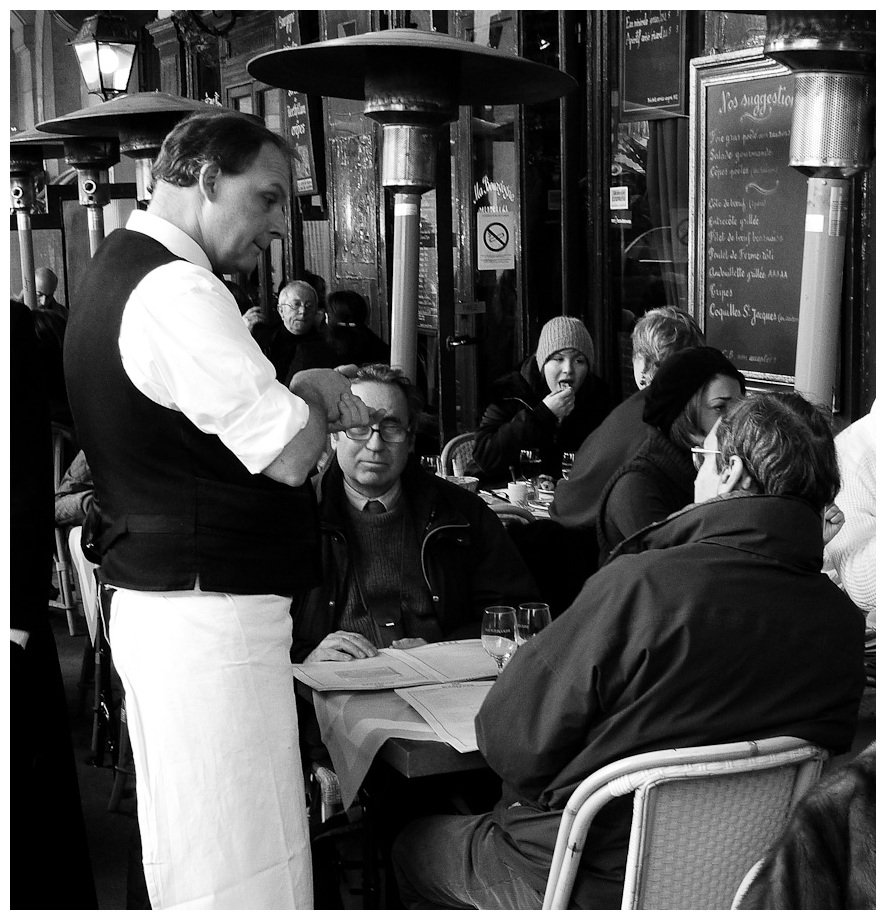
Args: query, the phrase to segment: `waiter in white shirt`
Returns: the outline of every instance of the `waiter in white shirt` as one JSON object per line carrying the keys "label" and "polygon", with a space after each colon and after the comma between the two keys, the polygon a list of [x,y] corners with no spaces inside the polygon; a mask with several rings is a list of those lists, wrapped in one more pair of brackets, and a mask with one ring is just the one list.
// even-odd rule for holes
{"label": "waiter in white shirt", "polygon": [[154,165],[152,203],[103,241],[73,299],[65,346],[66,378],[76,429],[94,476],[99,513],[91,549],[101,557],[101,579],[111,592],[109,640],[126,695],[127,716],[136,768],[139,821],[147,886],[153,908],[303,909],[312,907],[311,868],[289,651],[291,598],[318,581],[318,518],[308,479],[332,431],[370,423],[376,415],[351,393],[348,377],[329,369],[305,371],[284,387],[250,335],[220,275],[252,270],[269,243],[285,234],[284,209],[290,186],[290,155],[285,141],[251,118],[223,111],[189,117],[168,135]]}

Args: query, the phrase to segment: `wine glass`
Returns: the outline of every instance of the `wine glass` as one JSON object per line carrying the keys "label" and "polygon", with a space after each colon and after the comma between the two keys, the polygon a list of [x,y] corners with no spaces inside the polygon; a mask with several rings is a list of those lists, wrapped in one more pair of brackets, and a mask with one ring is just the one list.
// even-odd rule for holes
{"label": "wine glass", "polygon": [[420,465],[432,475],[436,475],[440,473],[441,469],[441,461],[439,456],[422,456],[420,459]]}
{"label": "wine glass", "polygon": [[516,616],[516,629],[515,636],[517,645],[520,646],[533,636],[540,632],[545,626],[550,625],[551,619],[549,605],[542,603],[527,603],[519,606]]}
{"label": "wine glass", "polygon": [[562,477],[564,480],[568,480],[574,466],[575,458],[575,454],[570,452],[571,453],[564,453],[563,456],[561,466]]}
{"label": "wine glass", "polygon": [[501,674],[505,663],[511,656],[516,649],[515,628],[515,609],[510,606],[492,606],[485,609],[482,623],[481,634],[483,648],[496,662],[499,674]]}

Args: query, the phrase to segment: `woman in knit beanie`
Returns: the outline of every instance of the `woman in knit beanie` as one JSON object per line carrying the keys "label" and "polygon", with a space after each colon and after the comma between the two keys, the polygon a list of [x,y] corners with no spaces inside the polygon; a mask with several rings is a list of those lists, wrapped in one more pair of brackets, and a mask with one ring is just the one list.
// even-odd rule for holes
{"label": "woman in knit beanie", "polygon": [[711,428],[745,392],[745,378],[720,351],[707,345],[680,350],[662,363],[646,391],[643,420],[654,429],[633,459],[619,468],[604,488],[598,519],[598,535],[601,565],[618,543],[644,527],[661,520],[693,501],[695,469],[690,448],[701,445]]}
{"label": "woman in knit beanie", "polygon": [[538,451],[541,461],[540,473],[560,479],[563,453],[576,451],[587,435],[604,419],[615,403],[605,382],[593,373],[595,357],[593,341],[584,324],[577,317],[559,316],[547,322],[541,330],[535,354],[527,357],[519,368],[496,381],[492,388],[492,400],[485,410],[476,435],[473,458],[466,471],[489,484],[502,484],[510,478],[510,468],[518,466],[520,450],[534,449]]}

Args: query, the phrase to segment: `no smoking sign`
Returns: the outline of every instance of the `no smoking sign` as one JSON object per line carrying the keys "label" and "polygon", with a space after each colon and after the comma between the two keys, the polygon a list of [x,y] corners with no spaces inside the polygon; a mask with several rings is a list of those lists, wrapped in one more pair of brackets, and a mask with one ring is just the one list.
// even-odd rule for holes
{"label": "no smoking sign", "polygon": [[481,270],[498,269],[511,269],[515,268],[514,245],[514,215],[510,213],[492,214],[482,213],[477,215],[477,233],[478,249],[477,268]]}

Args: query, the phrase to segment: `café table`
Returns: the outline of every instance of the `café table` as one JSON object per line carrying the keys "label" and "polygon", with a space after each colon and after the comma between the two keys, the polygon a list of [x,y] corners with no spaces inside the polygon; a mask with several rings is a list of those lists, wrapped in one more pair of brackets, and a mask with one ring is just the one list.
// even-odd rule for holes
{"label": "caf\u00e9 table", "polygon": [[315,691],[296,680],[297,692],[313,701],[323,742],[330,754],[340,785],[343,804],[346,809],[354,802],[369,768],[376,756],[407,779],[413,779],[483,769],[487,766],[480,751],[460,752],[437,737],[433,729],[408,703],[392,690]]}

